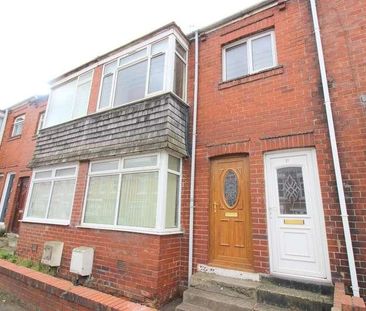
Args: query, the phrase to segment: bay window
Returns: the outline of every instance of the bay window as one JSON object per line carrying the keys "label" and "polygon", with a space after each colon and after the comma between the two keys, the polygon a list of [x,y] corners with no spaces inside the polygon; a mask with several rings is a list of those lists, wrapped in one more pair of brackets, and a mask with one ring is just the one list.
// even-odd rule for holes
{"label": "bay window", "polygon": [[175,92],[180,98],[185,99],[186,94],[186,73],[187,51],[174,35],[171,35],[140,47],[104,65],[98,109],[98,110],[119,106],[157,94],[170,91]]}
{"label": "bay window", "polygon": [[180,182],[181,174],[181,160],[165,152],[161,153],[130,157],[114,160],[91,162],[89,170],[88,181],[82,226],[142,232],[154,232],[159,233],[175,231],[179,230]]}
{"label": "bay window", "polygon": [[45,127],[48,127],[72,120],[86,115],[87,111],[91,87],[92,77],[93,71],[89,71],[73,79],[52,89],[48,106],[45,123]]}
{"label": "bay window", "polygon": [[234,79],[250,74],[273,67],[277,65],[276,53],[275,46],[274,31],[268,31],[263,33],[238,41],[224,47],[223,52],[223,81],[226,81]]}
{"label": "bay window", "polygon": [[52,168],[39,170],[35,170],[33,173],[32,182],[29,194],[26,212],[23,220],[27,221],[62,224],[68,224],[70,218],[73,202],[77,171],[76,165],[71,166]]}

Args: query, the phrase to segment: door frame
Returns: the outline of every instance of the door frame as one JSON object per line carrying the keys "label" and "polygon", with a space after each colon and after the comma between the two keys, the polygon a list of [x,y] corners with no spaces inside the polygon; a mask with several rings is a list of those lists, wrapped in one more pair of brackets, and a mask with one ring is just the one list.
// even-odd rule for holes
{"label": "door frame", "polygon": [[[8,231],[13,233],[14,231],[14,226],[17,221],[21,221],[24,215],[24,213],[26,206],[31,177],[29,175],[25,175],[18,178],[17,186],[15,195],[14,200],[14,209],[10,217],[9,223],[8,226]],[[15,216],[17,216],[19,211],[19,207],[20,207],[19,201],[21,198],[21,193],[23,189],[24,185],[24,184],[21,183],[28,178],[28,183],[27,188],[24,199],[23,206],[23,213],[22,217],[18,220]],[[22,186],[22,187],[19,186],[23,185]]]}
{"label": "door frame", "polygon": [[[319,173],[315,148],[295,148],[293,149],[278,150],[264,153],[264,177],[266,204],[266,214],[268,238],[270,272],[270,274],[275,276],[298,280],[309,280],[317,283],[321,283],[323,282],[328,283],[332,281],[331,274],[329,256],[329,252],[326,229],[325,223],[323,203],[320,185]],[[318,206],[319,226],[320,226],[319,231],[322,233],[320,238],[322,247],[321,248],[321,255],[323,256],[325,273],[326,277],[324,278],[319,278],[307,276],[295,275],[278,272],[274,272],[273,254],[272,235],[270,214],[269,191],[269,166],[269,160],[273,157],[280,155],[283,157],[289,157],[299,155],[303,155],[306,154],[311,158],[311,166],[310,168],[314,183],[314,190],[315,194],[314,196]]]}
{"label": "door frame", "polygon": [[[209,173],[209,202],[208,215],[209,219],[208,234],[208,264],[211,266],[226,270],[237,271],[252,273],[254,272],[253,243],[252,245],[252,217],[251,210],[250,179],[250,175],[249,154],[245,153],[241,154],[236,154],[222,155],[210,158]],[[247,202],[249,205],[248,217],[249,219],[248,230],[250,233],[250,249],[251,254],[250,263],[251,267],[242,269],[235,267],[227,267],[215,264],[212,261],[213,244],[212,237],[212,232],[214,224],[214,217],[212,197],[213,197],[213,176],[212,172],[213,168],[213,163],[216,162],[228,160],[236,160],[234,159],[245,161],[247,161],[247,177],[245,177],[247,184]]]}
{"label": "door frame", "polygon": [[[8,207],[9,201],[11,194],[12,188],[14,185],[15,177],[16,173],[14,172],[8,172],[6,176],[5,182],[4,184],[0,202],[0,218],[4,211],[5,203],[6,205],[7,209]],[[14,177],[12,181],[12,186],[9,190],[11,176],[15,176]],[[4,224],[4,221],[0,221],[0,224]],[[6,214],[4,214],[4,219],[5,221]]]}

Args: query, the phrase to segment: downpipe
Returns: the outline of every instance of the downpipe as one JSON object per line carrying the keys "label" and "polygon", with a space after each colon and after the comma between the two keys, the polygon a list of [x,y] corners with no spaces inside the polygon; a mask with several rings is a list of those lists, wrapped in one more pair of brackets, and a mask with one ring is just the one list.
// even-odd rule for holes
{"label": "downpipe", "polygon": [[353,296],[360,297],[359,288],[356,269],[349,222],[345,197],[342,177],[336,138],[329,90],[325,64],[322,44],[319,24],[316,4],[316,0],[310,0],[313,24],[316,41],[318,59],[319,63],[324,99],[324,104],[326,109],[327,121],[330,139],[332,155],[335,173],[338,196],[345,239],[347,254],[349,265],[352,286]]}
{"label": "downpipe", "polygon": [[189,215],[189,245],[188,268],[188,285],[192,284],[191,283],[191,279],[193,271],[193,236],[194,232],[193,228],[194,224],[194,201],[195,193],[194,195],[195,185],[196,147],[197,125],[197,117],[198,95],[198,78],[199,56],[198,54],[199,50],[199,36],[198,29],[195,33],[195,50],[194,73],[194,87],[193,118],[192,141],[191,168],[190,177],[190,192]]}

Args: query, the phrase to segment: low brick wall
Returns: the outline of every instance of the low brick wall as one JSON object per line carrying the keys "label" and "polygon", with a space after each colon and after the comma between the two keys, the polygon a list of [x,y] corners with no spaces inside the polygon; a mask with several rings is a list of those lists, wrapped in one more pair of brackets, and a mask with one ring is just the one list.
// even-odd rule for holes
{"label": "low brick wall", "polygon": [[74,286],[71,282],[53,277],[24,267],[21,267],[6,261],[0,259],[0,290],[8,293],[16,297],[27,305],[28,310],[33,311],[47,311],[52,310],[56,311],[60,310],[65,311],[86,311],[90,310],[105,311],[129,310],[134,311],[152,311],[154,309],[120,298],[88,288],[80,286]]}
{"label": "low brick wall", "polygon": [[334,294],[334,305],[332,309],[332,311],[366,311],[365,303],[362,298],[346,295],[345,291],[345,287],[343,283],[339,282],[338,281],[335,285]]}

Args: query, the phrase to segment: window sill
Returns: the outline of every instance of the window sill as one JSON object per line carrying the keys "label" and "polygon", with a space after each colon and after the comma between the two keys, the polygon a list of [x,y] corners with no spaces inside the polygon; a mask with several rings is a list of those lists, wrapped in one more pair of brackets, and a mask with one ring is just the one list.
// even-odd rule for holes
{"label": "window sill", "polygon": [[8,141],[11,141],[16,140],[21,138],[21,135],[15,135],[17,136],[13,136],[8,139]]}
{"label": "window sill", "polygon": [[278,75],[283,74],[284,70],[282,65],[279,65],[274,67],[257,72],[237,78],[231,80],[225,81],[219,83],[218,88],[220,90],[226,89],[237,85],[253,82],[259,80]]}
{"label": "window sill", "polygon": [[35,223],[47,225],[55,225],[68,226],[70,223],[70,221],[63,221],[51,220],[33,219],[24,219],[20,221],[24,223]]}
{"label": "window sill", "polygon": [[152,230],[148,230],[133,228],[112,227],[105,226],[91,225],[83,224],[75,227],[80,228],[87,229],[102,230],[119,231],[124,232],[128,232],[144,234],[155,235],[172,235],[183,234],[184,232],[180,229],[176,229],[160,231]]}

